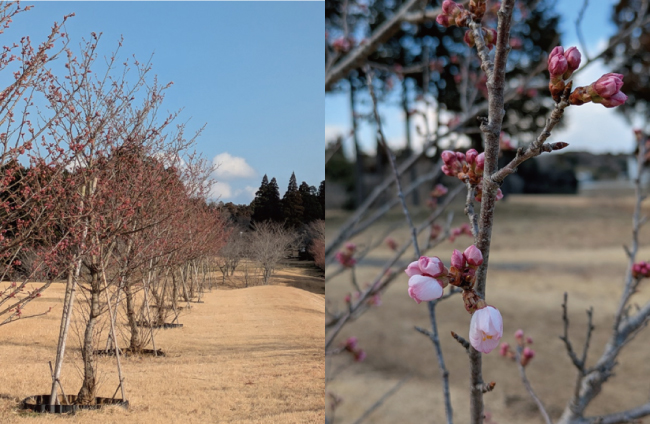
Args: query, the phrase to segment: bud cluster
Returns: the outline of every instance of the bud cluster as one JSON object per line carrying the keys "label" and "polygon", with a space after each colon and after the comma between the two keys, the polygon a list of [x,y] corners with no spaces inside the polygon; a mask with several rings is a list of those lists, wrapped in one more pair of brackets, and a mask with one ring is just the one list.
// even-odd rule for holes
{"label": "bud cluster", "polygon": [[476,271],[483,262],[482,252],[474,245],[470,245],[463,253],[456,249],[452,254],[451,261],[451,266],[448,271],[438,257],[421,257],[418,261],[410,263],[404,272],[409,276],[408,286],[408,295],[418,303],[439,299],[443,294],[443,289],[449,284],[459,287],[463,289],[463,298],[466,310],[472,315],[469,334],[470,342],[475,349],[487,354],[497,346],[503,331],[503,325],[500,312],[495,308],[486,304],[473,289],[476,278]]}
{"label": "bud cluster", "polygon": [[[466,153],[449,151],[443,151],[441,155],[443,161],[442,172],[449,176],[456,177],[464,182],[469,182],[472,186],[476,187],[477,192],[475,198],[479,203],[482,199],[482,180],[484,171],[485,157],[485,153],[479,153],[474,149],[469,149]],[[503,198],[502,190],[498,188],[496,199],[499,200]]]}
{"label": "bud cluster", "polygon": [[650,263],[643,261],[642,262],[638,262],[632,265],[632,274],[635,279],[648,278],[650,277]]}
{"label": "bud cluster", "polygon": [[366,357],[365,351],[358,347],[358,341],[357,337],[349,337],[346,341],[343,347],[344,350],[349,352],[353,355],[355,362],[362,362]]}
{"label": "bud cluster", "polygon": [[548,68],[550,76],[549,89],[553,98],[556,102],[560,102],[560,97],[566,86],[565,80],[569,79],[575,70],[579,67],[581,59],[580,53],[576,47],[570,47],[565,51],[562,46],[557,46],[552,51],[548,59]]}
{"label": "bud cluster", "polygon": [[[442,13],[436,17],[437,23],[445,27],[455,26],[464,27],[468,27],[471,20],[480,22],[486,10],[486,0],[470,0],[468,10],[464,9],[463,5],[459,4],[452,0],[444,0],[442,4]],[[490,29],[483,27],[481,28],[486,47],[491,50],[496,43],[497,33],[495,29]],[[465,32],[464,40],[470,47],[474,47],[475,43],[475,36],[471,29]]]}
{"label": "bud cluster", "polygon": [[444,0],[442,4],[442,13],[436,17],[436,22],[445,27],[455,26],[463,27],[468,26],[467,24],[471,18],[469,10],[464,9],[463,5],[459,4],[452,0]]}
{"label": "bud cluster", "polygon": [[[529,337],[524,338],[524,333],[522,329],[520,329],[515,332],[514,336],[517,343],[518,349],[521,353],[520,358],[520,364],[525,367],[533,359],[535,355],[535,351],[529,346],[533,344],[533,339]],[[501,356],[506,357],[512,360],[516,360],[516,353],[511,349],[510,345],[506,342],[501,344],[499,352]]]}
{"label": "bud cluster", "polygon": [[619,90],[623,87],[623,75],[615,73],[607,73],[599,78],[597,81],[586,87],[578,87],[572,93],[569,99],[570,103],[574,105],[581,105],[588,102],[599,103],[608,108],[619,106],[625,103],[627,96]]}
{"label": "bud cluster", "polygon": [[449,241],[453,242],[458,237],[462,235],[466,235],[471,237],[473,236],[470,225],[467,223],[465,223],[460,226],[452,229],[451,228],[449,239]]}
{"label": "bud cluster", "polygon": [[[497,37],[497,33],[496,29],[482,27],[482,31],[484,40],[487,48],[490,50],[493,48],[496,43]],[[471,29],[466,31],[464,38],[465,43],[470,47],[474,47],[475,43],[475,37],[473,32]]]}
{"label": "bud cluster", "polygon": [[336,260],[343,266],[347,268],[351,268],[356,264],[356,260],[353,256],[356,250],[357,246],[353,243],[348,242],[350,243],[346,243],[344,250],[337,252],[336,256]]}

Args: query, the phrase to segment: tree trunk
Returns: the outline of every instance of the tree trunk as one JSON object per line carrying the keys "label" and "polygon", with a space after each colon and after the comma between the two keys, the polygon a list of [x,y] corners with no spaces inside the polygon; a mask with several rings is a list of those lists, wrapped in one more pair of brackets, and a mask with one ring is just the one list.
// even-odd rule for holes
{"label": "tree trunk", "polygon": [[139,329],[137,323],[135,309],[135,302],[130,281],[127,279],[125,282],[124,291],[126,299],[127,314],[127,318],[129,326],[131,332],[130,343],[129,348],[135,351],[142,349],[142,342],[140,336]]}
{"label": "tree trunk", "polygon": [[100,313],[99,297],[100,293],[100,286],[97,271],[91,271],[91,301],[89,318],[85,330],[82,351],[82,356],[84,364],[84,373],[82,386],[78,394],[77,400],[77,404],[95,404],[97,385],[96,367],[93,342],[94,328]]}

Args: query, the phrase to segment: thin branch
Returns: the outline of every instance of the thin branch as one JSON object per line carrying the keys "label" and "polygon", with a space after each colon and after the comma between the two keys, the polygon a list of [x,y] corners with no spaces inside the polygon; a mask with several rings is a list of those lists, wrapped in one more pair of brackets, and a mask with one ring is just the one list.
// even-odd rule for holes
{"label": "thin branch", "polygon": [[394,155],[388,145],[383,132],[380,118],[377,107],[377,101],[374,90],[372,80],[372,73],[369,68],[366,68],[367,79],[367,83],[372,101],[374,117],[377,125],[377,133],[380,143],[385,149],[394,174],[398,195],[401,202],[402,209],[410,230],[415,251],[416,257],[420,257],[420,251],[417,238],[417,231],[414,225],[406,204],[405,196],[403,191],[399,177],[400,175],[396,165]]}
{"label": "thin branch", "polygon": [[518,345],[516,349],[516,362],[519,369],[520,377],[527,391],[536,404],[546,424],[553,424],[551,419],[543,404],[534,391],[527,377],[526,372],[525,366],[521,365],[521,357],[523,349],[523,345]]}
{"label": "thin branch", "polygon": [[443,384],[443,392],[446,416],[448,424],[453,424],[453,411],[450,398],[449,377],[449,373],[445,364],[443,354],[441,348],[437,323],[435,308],[439,300],[428,301],[429,314],[432,331],[430,334],[430,338],[435,348],[437,358]]}
{"label": "thin branch", "polygon": [[468,341],[461,336],[456,333],[452,331],[451,334],[452,337],[465,348],[468,353],[470,352],[470,345]]}
{"label": "thin branch", "polygon": [[356,420],[353,424],[360,424],[373,412],[379,407],[391,396],[401,388],[412,376],[410,375],[401,380],[396,384],[379,399]]}
{"label": "thin branch", "polygon": [[577,36],[579,40],[583,53],[588,62],[590,60],[589,57],[584,39],[581,28],[581,24],[585,13],[589,3],[589,0],[584,0],[582,7],[579,13],[575,22]]}
{"label": "thin branch", "polygon": [[563,321],[564,325],[564,335],[559,337],[564,343],[568,354],[572,362],[582,375],[586,374],[585,373],[584,362],[580,361],[577,356],[573,348],[568,336],[569,320],[567,310],[568,294],[566,291],[564,294],[564,300],[562,306],[563,311],[562,316]]}

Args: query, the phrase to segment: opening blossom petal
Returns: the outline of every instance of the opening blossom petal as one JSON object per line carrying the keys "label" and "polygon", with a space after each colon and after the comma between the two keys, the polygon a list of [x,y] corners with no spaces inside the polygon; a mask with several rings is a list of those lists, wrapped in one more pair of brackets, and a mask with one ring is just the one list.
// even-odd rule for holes
{"label": "opening blossom petal", "polygon": [[487,354],[497,347],[503,334],[503,322],[500,312],[495,308],[491,306],[486,307],[476,310],[472,316],[470,324],[469,338],[472,346],[479,351]]}
{"label": "opening blossom petal", "polygon": [[443,293],[443,288],[439,281],[431,277],[420,275],[415,275],[409,278],[409,286],[408,293],[410,297],[414,299],[417,303],[421,303],[423,301],[429,301],[437,299],[441,297]]}

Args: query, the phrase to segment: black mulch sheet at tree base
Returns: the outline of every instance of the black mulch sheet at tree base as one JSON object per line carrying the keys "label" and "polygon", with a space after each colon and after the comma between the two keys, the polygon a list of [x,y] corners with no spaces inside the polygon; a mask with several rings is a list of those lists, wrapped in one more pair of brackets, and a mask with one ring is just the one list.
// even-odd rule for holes
{"label": "black mulch sheet at tree base", "polygon": [[136,325],[140,327],[142,327],[158,329],[163,328],[161,329],[179,328],[183,327],[183,324],[163,323],[165,324],[159,325],[160,324],[155,324],[151,327],[150,324],[146,322],[137,322]]}
{"label": "black mulch sheet at tree base", "polygon": [[102,408],[103,406],[114,405],[120,406],[127,409],[129,405],[128,400],[96,397],[96,404],[90,405],[74,405],[77,396],[73,395],[64,396],[58,395],[60,405],[49,405],[51,395],[36,395],[25,398],[19,406],[23,409],[28,409],[37,412],[55,413],[59,414],[64,413],[73,413],[80,410],[94,410]]}
{"label": "black mulch sheet at tree base", "polygon": [[[130,348],[120,349],[120,355],[125,357],[132,356],[160,356],[164,357],[165,353],[160,349],[155,350],[151,349],[144,349],[134,350]],[[93,352],[95,355],[110,356],[115,356],[115,349],[110,349],[108,350],[96,350]]]}

